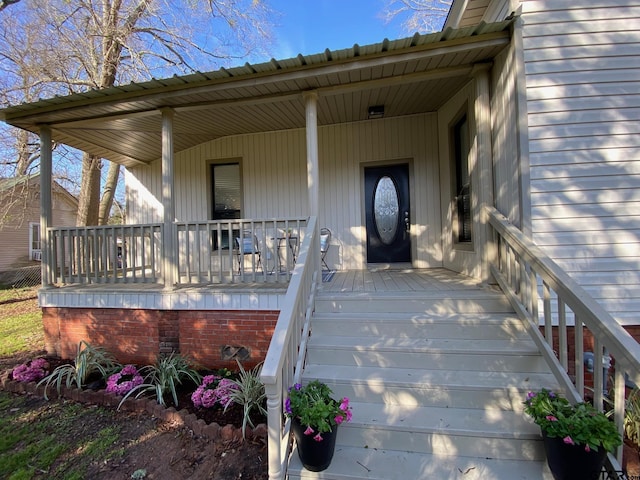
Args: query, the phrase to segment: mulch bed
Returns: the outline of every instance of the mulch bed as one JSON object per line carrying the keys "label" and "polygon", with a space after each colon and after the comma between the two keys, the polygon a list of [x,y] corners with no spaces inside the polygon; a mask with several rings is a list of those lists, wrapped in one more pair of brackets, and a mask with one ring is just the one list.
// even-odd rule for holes
{"label": "mulch bed", "polygon": [[[199,408],[194,406],[190,396],[198,386],[190,383],[180,385],[177,390],[178,406],[173,405],[173,400],[170,394],[165,398],[166,408],[158,404],[154,398],[127,399],[121,408],[128,411],[145,411],[167,421],[180,423],[184,424],[199,434],[212,437],[212,440],[221,437],[226,440],[242,438],[242,428],[244,413],[242,405],[233,404],[225,410],[220,406],[209,408]],[[67,389],[64,385],[60,396],[85,403],[117,407],[122,397],[106,392],[103,380],[94,382],[90,379],[87,383],[90,387],[79,392],[77,388]],[[28,383],[13,381],[9,369],[0,378],[0,386],[5,390],[15,392],[25,392],[44,395],[44,386],[37,387],[37,381]],[[245,433],[248,438],[261,439],[265,440],[267,432],[266,423],[266,417],[258,412],[252,412],[250,417],[255,429],[248,424]],[[54,357],[42,357],[47,359],[50,365],[49,373],[60,365],[73,364],[73,361],[61,359]],[[48,397],[57,397],[56,387],[52,384],[47,391]]]}

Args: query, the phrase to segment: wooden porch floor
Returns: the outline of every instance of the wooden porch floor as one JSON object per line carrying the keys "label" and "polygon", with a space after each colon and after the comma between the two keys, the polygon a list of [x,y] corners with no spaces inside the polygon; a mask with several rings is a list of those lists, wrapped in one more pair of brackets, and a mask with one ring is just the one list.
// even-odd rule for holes
{"label": "wooden porch floor", "polygon": [[[255,282],[247,281],[242,283],[196,285],[184,286],[169,290],[158,284],[107,284],[73,285],[42,289],[39,293],[40,307],[103,308],[117,308],[146,309],[178,310],[259,309],[280,310],[288,287],[288,282]],[[413,297],[417,293],[427,296],[437,296],[441,293],[461,299],[488,289],[478,281],[443,268],[429,269],[399,268],[371,268],[364,270],[335,271],[330,281],[320,282],[319,295],[348,295],[369,294]]]}
{"label": "wooden porch floor", "polygon": [[338,293],[359,292],[425,292],[463,290],[467,290],[471,287],[481,287],[481,281],[451,271],[443,268],[427,269],[399,268],[372,268],[365,270],[336,271],[330,282],[322,282],[320,290],[324,292]]}
{"label": "wooden porch floor", "polygon": [[[409,268],[371,268],[364,270],[346,270],[334,271],[330,281],[322,281],[320,290],[326,292],[417,292],[463,290],[482,286],[480,281],[443,268],[423,269]],[[252,282],[248,280],[243,282],[218,284],[189,285],[179,286],[174,289],[175,292],[204,292],[212,290],[235,291],[286,291],[288,283],[260,282]],[[97,283],[86,285],[64,285],[53,290],[81,293],[96,293],[101,291],[118,292],[162,292],[164,287],[158,284],[150,283],[118,284],[104,283]]]}

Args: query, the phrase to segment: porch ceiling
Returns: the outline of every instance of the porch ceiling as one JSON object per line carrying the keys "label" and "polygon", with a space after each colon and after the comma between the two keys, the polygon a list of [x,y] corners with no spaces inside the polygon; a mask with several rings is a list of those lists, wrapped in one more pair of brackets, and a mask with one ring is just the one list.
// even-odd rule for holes
{"label": "porch ceiling", "polygon": [[396,40],[342,50],[253,65],[127,85],[24,104],[0,111],[0,118],[12,125],[38,133],[40,124],[51,125],[54,140],[124,165],[147,164],[161,156],[161,108],[174,109],[174,148],[177,152],[214,139],[231,135],[305,127],[304,91],[318,92],[318,124],[323,125],[366,120],[369,106],[384,105],[386,118],[435,111],[468,81],[475,64],[490,61],[510,42],[510,22],[506,21]]}

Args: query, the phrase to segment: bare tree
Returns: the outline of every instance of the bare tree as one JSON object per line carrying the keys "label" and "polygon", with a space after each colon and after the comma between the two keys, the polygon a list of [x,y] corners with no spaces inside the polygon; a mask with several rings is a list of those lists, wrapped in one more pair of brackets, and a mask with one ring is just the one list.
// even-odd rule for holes
{"label": "bare tree", "polygon": [[383,17],[387,23],[397,18],[402,18],[402,28],[406,33],[411,34],[417,32],[424,33],[433,32],[441,30],[449,12],[453,0],[387,0],[385,8],[383,12]]}
{"label": "bare tree", "polygon": [[[266,0],[195,0],[187,2],[176,2],[172,0],[69,0],[61,2],[46,0],[32,0],[12,7],[12,16],[18,28],[5,38],[4,50],[0,57],[0,69],[14,69],[21,64],[10,91],[15,95],[3,97],[3,102],[16,103],[16,93],[21,92],[23,96],[19,101],[31,101],[34,90],[64,94],[108,87],[126,82],[178,73],[212,69],[232,58],[244,57],[268,44],[270,24]],[[101,201],[100,190],[103,160],[84,153],[82,160],[82,178],[79,197],[78,225],[105,224],[108,219],[119,174],[119,165],[110,164]],[[38,155],[25,153],[15,164],[22,170]],[[0,10],[17,1],[0,0]],[[34,44],[31,48],[24,48],[28,40]]]}

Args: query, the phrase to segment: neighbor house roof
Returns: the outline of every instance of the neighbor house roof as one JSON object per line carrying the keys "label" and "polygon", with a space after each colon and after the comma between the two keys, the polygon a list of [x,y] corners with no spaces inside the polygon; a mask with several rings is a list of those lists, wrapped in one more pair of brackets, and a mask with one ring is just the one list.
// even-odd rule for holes
{"label": "neighbor house roof", "polygon": [[12,125],[37,133],[42,124],[50,125],[54,140],[124,165],[148,164],[161,156],[162,108],[174,109],[174,148],[176,152],[225,136],[305,127],[304,91],[318,92],[318,124],[322,125],[365,120],[369,105],[385,105],[385,116],[407,115],[435,111],[467,82],[475,65],[492,59],[509,43],[511,21],[505,21],[411,37],[344,49],[255,64],[153,80],[80,93],[10,107],[0,111],[0,118]]}
{"label": "neighbor house roof", "polygon": [[[26,184],[36,186],[39,190],[40,184],[40,173],[33,173],[35,174],[23,175],[19,175],[14,177],[0,178],[0,196],[4,193]],[[53,180],[52,185],[53,189],[64,196],[74,205],[78,206],[78,199],[55,180]]]}

